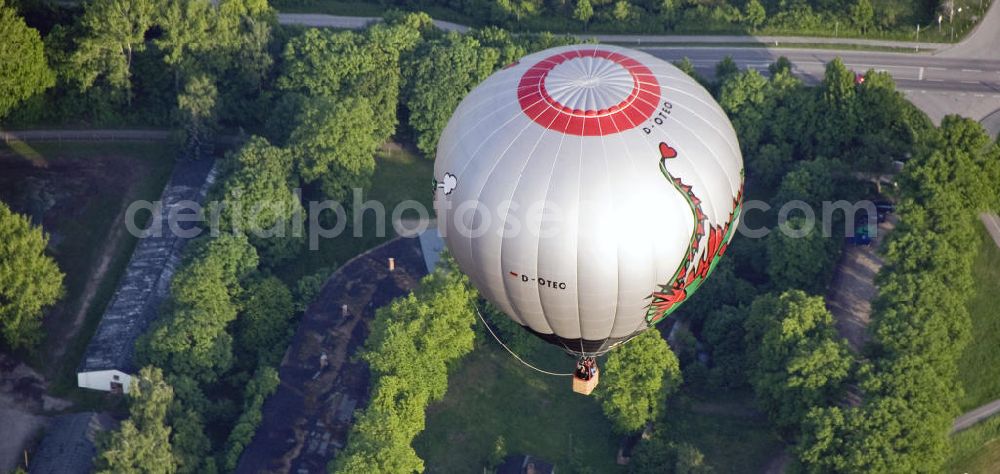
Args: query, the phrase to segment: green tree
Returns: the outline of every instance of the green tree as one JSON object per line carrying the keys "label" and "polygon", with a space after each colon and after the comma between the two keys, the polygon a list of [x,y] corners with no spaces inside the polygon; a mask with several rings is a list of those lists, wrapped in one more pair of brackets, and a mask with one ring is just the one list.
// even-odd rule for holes
{"label": "green tree", "polygon": [[745,6],[744,19],[751,26],[754,31],[762,25],[766,19],[766,10],[760,2],[759,0],[749,0]]}
{"label": "green tree", "polygon": [[[308,307],[319,295],[323,287],[334,271],[329,267],[324,267],[311,274],[302,277],[296,284],[294,298],[295,296],[295,307],[296,311],[305,311]],[[336,267],[335,263],[332,267]]]}
{"label": "green tree", "polygon": [[773,285],[779,289],[799,288],[815,294],[824,293],[833,271],[839,251],[841,240],[824,236],[822,231],[814,226],[810,228],[806,219],[801,217],[791,217],[783,224],[787,231],[780,228],[773,229],[766,239],[767,264],[766,271]]}
{"label": "green tree", "polygon": [[179,0],[175,1],[160,2],[156,11],[156,23],[162,33],[153,41],[155,45],[164,52],[163,60],[173,71],[175,88],[180,95],[183,76],[198,71],[203,71],[207,68],[199,63],[199,57],[219,45],[215,41],[213,30],[217,22],[216,11],[208,0]]}
{"label": "green tree", "polygon": [[0,72],[0,119],[24,100],[55,85],[55,75],[49,67],[45,56],[44,45],[37,30],[28,26],[12,7],[7,5],[5,0],[0,0],[0,37],[5,38],[0,44],[0,64],[4,65]]}
{"label": "green tree", "polygon": [[210,139],[216,113],[218,91],[211,77],[201,74],[189,78],[185,85],[183,92],[178,96],[178,105],[187,135],[187,146],[189,154],[196,159],[203,157],[204,149]]}
{"label": "green tree", "polygon": [[283,219],[288,219],[295,210],[302,206],[291,189],[296,185],[298,180],[293,171],[294,164],[290,152],[281,148],[273,146],[264,138],[253,136],[236,152],[228,154],[222,166],[222,175],[226,177],[218,191],[225,206],[222,211],[222,220],[227,229],[237,230],[241,232],[269,229]]}
{"label": "green tree", "polygon": [[[421,30],[406,23],[387,25],[377,24],[366,30],[365,48],[371,58],[369,68],[353,77],[350,94],[367,98],[372,108],[376,126],[375,133],[376,139],[380,144],[386,142],[396,131],[398,123],[397,113],[404,80],[401,73],[401,64],[403,56],[409,54],[421,41]],[[514,60],[524,54],[516,54]]]}
{"label": "green tree", "polygon": [[677,358],[657,330],[649,330],[611,353],[606,362],[601,384],[602,390],[599,395],[604,413],[611,421],[616,431],[623,433],[634,432],[641,429],[648,422],[658,417],[667,397],[679,388],[682,378]]}
{"label": "green tree", "polygon": [[805,131],[815,144],[813,148],[806,150],[811,154],[830,157],[838,157],[849,153],[855,148],[855,138],[868,132],[858,128],[860,124],[855,82],[855,73],[846,67],[839,57],[827,64],[820,90],[823,102],[816,103],[816,123],[810,126],[811,130]]}
{"label": "green tree", "polygon": [[703,453],[694,446],[688,443],[669,441],[665,433],[657,431],[649,438],[644,437],[635,448],[628,466],[628,472],[632,474],[661,474],[665,473],[682,474],[708,474],[714,471],[705,460]]}
{"label": "green tree", "polygon": [[632,17],[632,7],[630,3],[626,0],[618,0],[614,5],[612,12],[612,17],[616,20],[620,22],[628,22]]}
{"label": "green tree", "polygon": [[588,25],[590,20],[593,16],[594,12],[590,0],[577,0],[577,2],[573,12],[573,18],[583,23],[585,30]]}
{"label": "green tree", "polygon": [[232,366],[232,337],[227,331],[228,325],[236,319],[239,310],[238,299],[243,290],[241,282],[257,265],[257,255],[245,236],[225,233],[215,238],[208,238],[192,243],[194,247],[187,255],[186,262],[176,274],[171,285],[171,310],[150,333],[145,342],[144,357],[154,364],[163,368],[171,375],[185,375],[205,383],[213,383]]}
{"label": "green tree", "polygon": [[235,350],[244,367],[269,366],[277,366],[283,356],[292,332],[290,323],[294,313],[294,309],[291,292],[281,281],[272,276],[248,284],[241,305],[243,309],[235,324]]}
{"label": "green tree", "polygon": [[246,447],[252,440],[257,428],[262,420],[262,406],[266,399],[275,392],[280,382],[278,372],[270,367],[262,367],[248,383],[244,395],[244,404],[242,412],[232,429],[227,440],[222,462],[223,468],[230,472],[236,469],[240,457]]}
{"label": "green tree", "polygon": [[264,103],[259,98],[273,62],[269,49],[271,41],[271,31],[276,22],[276,16],[265,0],[225,0],[214,2],[206,0],[179,0],[159,3],[156,13],[157,37],[152,41],[163,53],[163,59],[172,75],[177,96],[185,95],[184,86],[199,75],[213,77],[219,92],[214,109],[219,118],[244,123],[255,119],[262,120],[268,111],[260,105]]}
{"label": "green tree", "polygon": [[432,159],[436,151],[438,139],[453,111],[469,91],[485,79],[494,69],[499,54],[494,48],[484,48],[472,37],[449,33],[443,37],[425,43],[415,51],[405,69],[411,86],[405,100],[410,114],[408,122],[417,135],[417,147],[427,159]]}
{"label": "green tree", "polygon": [[49,239],[40,228],[33,227],[27,217],[11,211],[4,202],[0,202],[0,333],[8,347],[33,347],[41,337],[40,327],[43,310],[57,301],[63,294],[62,280],[64,276],[53,259],[44,253]]}
{"label": "green tree", "polygon": [[[511,319],[494,305],[485,300],[480,302],[481,311],[499,338],[514,352],[525,358],[530,359],[544,344],[535,336],[527,331],[519,324]],[[492,344],[493,337],[486,327],[477,325],[477,329],[484,341],[488,344]]]}
{"label": "green tree", "polygon": [[867,32],[870,27],[872,26],[874,17],[874,11],[870,0],[857,0],[855,4],[851,6],[850,16],[853,23],[863,33]]}
{"label": "green tree", "polygon": [[376,320],[366,344],[367,350],[363,356],[375,374],[406,377],[421,376],[413,383],[426,389],[434,401],[443,397],[447,384],[447,362],[471,351],[475,335],[471,328],[477,319],[471,304],[476,294],[469,286],[467,278],[457,272],[437,271],[421,280],[421,291],[393,301]]}
{"label": "green tree", "polygon": [[134,380],[129,392],[130,406],[130,417],[122,422],[120,429],[112,433],[106,442],[101,443],[99,456],[96,461],[97,473],[157,473],[170,474],[177,470],[170,443],[171,428],[166,422],[166,410],[171,405],[174,396],[172,388],[164,380],[162,372],[159,368],[148,366],[143,368]]}
{"label": "green tree", "polygon": [[842,172],[841,168],[837,162],[821,158],[811,160],[802,161],[794,165],[784,176],[772,201],[772,205],[777,208],[793,201],[802,201],[809,205],[815,212],[821,210],[823,201],[832,201],[839,197],[838,192],[842,192],[843,186],[838,186],[837,177],[838,172]]}
{"label": "green tree", "polygon": [[711,87],[711,83],[706,78],[696,71],[694,65],[688,57],[684,57],[682,60],[672,63],[679,69],[695,80],[701,85],[707,89]]}
{"label": "green tree", "polygon": [[855,146],[851,152],[840,156],[841,160],[853,170],[879,172],[889,172],[893,160],[906,160],[912,153],[918,141],[933,133],[932,126],[920,120],[916,120],[909,110],[912,106],[896,88],[891,75],[885,72],[870,71],[865,74],[865,81],[856,93],[855,99],[858,116],[858,129],[864,131],[854,140]]}
{"label": "green tree", "polygon": [[403,19],[396,23],[374,25],[362,34],[351,32],[331,32],[318,29],[311,29],[289,41],[285,48],[282,74],[276,83],[280,89],[314,97],[321,96],[337,101],[352,98],[364,98],[370,102],[375,122],[375,133],[379,143],[384,142],[394,133],[397,125],[397,111],[402,79],[400,72],[400,57],[417,46],[421,37],[418,18],[411,21]]}
{"label": "green tree", "polygon": [[538,12],[541,7],[540,2],[532,0],[496,0],[496,7],[506,15],[513,15],[516,22],[520,22],[522,17],[533,16]]}
{"label": "green tree", "polygon": [[322,96],[338,98],[349,96],[349,86],[352,76],[372,69],[366,64],[370,58],[365,53],[363,35],[352,31],[334,32],[320,29],[310,29],[292,39],[286,44],[283,54],[282,74],[277,81],[277,85],[281,90],[297,92],[312,96]]}
{"label": "green tree", "polygon": [[[205,422],[202,415],[196,409],[186,406],[182,401],[175,401],[171,411],[170,419],[173,432],[171,443],[177,464],[177,473],[191,473],[216,472],[214,458],[210,456],[212,447],[211,442],[206,432]],[[173,377],[175,385],[177,377]]]}
{"label": "green tree", "polygon": [[[771,89],[769,81],[756,70],[751,68],[741,73],[728,55],[725,60],[717,65],[716,77],[722,81],[718,94],[719,103],[732,119],[734,127],[737,131],[740,138],[740,146],[745,150],[752,150],[762,138],[766,130],[767,121],[764,115],[769,112],[767,105]],[[751,174],[757,173],[757,169],[748,167]],[[748,153],[750,159],[756,159],[756,154]]]}
{"label": "green tree", "polygon": [[674,18],[676,17],[680,2],[676,0],[660,0],[655,2],[652,8],[658,13],[660,18],[666,22],[668,27],[672,27]]}
{"label": "green tree", "polygon": [[713,364],[709,376],[709,381],[714,387],[731,388],[741,387],[746,384],[746,375],[747,369],[745,357],[746,349],[744,341],[745,337],[744,325],[748,314],[747,309],[730,306],[723,306],[709,315],[703,327],[702,334],[711,351]]}
{"label": "green tree", "polygon": [[739,74],[739,68],[733,59],[731,55],[726,55],[715,67],[715,77],[718,82],[724,82],[727,78]]}
{"label": "green tree", "polygon": [[294,170],[292,151],[273,146],[264,138],[254,136],[236,152],[229,154],[223,164],[222,175],[226,177],[217,191],[223,207],[220,217],[224,229],[246,233],[259,252],[265,264],[273,266],[297,254],[302,244],[301,235],[296,235],[296,215],[302,216],[304,212],[299,196],[294,192],[299,180]]}
{"label": "green tree", "polygon": [[290,144],[298,173],[307,184],[321,179],[323,191],[330,198],[338,199],[347,196],[352,188],[365,186],[375,169],[375,152],[379,144],[374,115],[368,101],[363,98],[350,98],[335,102],[328,100],[313,100],[303,113],[298,125],[291,135]]}
{"label": "green tree", "polygon": [[424,468],[423,462],[411,447],[412,439],[424,429],[425,414],[429,393],[399,376],[389,375],[380,377],[369,405],[358,417],[352,429],[346,449],[331,464],[331,472],[350,474],[365,474],[373,472],[394,472],[399,473],[422,472]]}
{"label": "green tree", "polygon": [[772,76],[780,72],[791,72],[792,67],[792,63],[784,56],[779,56],[775,61],[775,62],[769,65],[768,69]]}
{"label": "green tree", "polygon": [[223,0],[218,2],[218,17],[215,38],[222,47],[222,51],[215,50],[226,60],[225,68],[234,73],[222,76],[222,80],[230,79],[235,75],[240,81],[226,81],[231,84],[243,82],[252,91],[258,92],[272,65],[273,61],[269,48],[272,27],[277,24],[276,11],[269,5],[267,0]]}
{"label": "green tree", "polygon": [[[770,143],[766,143],[759,147],[756,153],[748,158],[747,174],[755,180],[754,182],[759,182],[762,189],[777,192],[794,159],[790,144],[777,145]],[[774,199],[775,202],[787,202]],[[756,127],[753,123],[749,127]],[[740,119],[737,123],[742,122]]]}
{"label": "green tree", "polygon": [[498,53],[498,57],[494,67],[501,68],[509,65],[517,61],[528,53],[531,42],[516,38],[508,31],[497,27],[486,27],[471,30],[468,34],[474,37],[480,44],[483,47],[495,49]]}
{"label": "green tree", "polygon": [[127,103],[131,105],[132,95],[132,69],[134,54],[145,50],[145,33],[153,25],[155,6],[151,0],[94,0],[84,5],[84,13],[79,23],[84,33],[78,41],[78,47],[71,59],[77,70],[78,79],[83,89],[90,89],[100,77],[113,90],[122,92]]}
{"label": "green tree", "polygon": [[713,472],[711,467],[707,465],[703,453],[696,447],[687,443],[682,443],[676,446],[677,460],[674,470],[675,474],[705,474]]}
{"label": "green tree", "polygon": [[[939,472],[948,455],[950,430],[958,409],[956,401],[962,396],[961,386],[956,381],[956,362],[971,335],[971,322],[965,306],[973,285],[971,270],[976,251],[964,241],[974,230],[974,213],[958,211],[975,209],[983,188],[975,176],[992,173],[980,164],[996,162],[996,145],[990,145],[977,124],[953,117],[942,121],[941,130],[916,135],[915,154],[902,173],[902,202],[898,209],[899,223],[885,249],[885,265],[877,278],[880,293],[873,303],[869,360],[859,371],[859,389],[865,395],[862,407],[826,407],[812,410],[806,418],[798,448],[799,459],[808,472]],[[891,90],[877,76],[875,90]],[[907,126],[920,127],[920,121],[906,116]]]}
{"label": "green tree", "polygon": [[476,320],[472,304],[476,296],[464,275],[450,268],[445,259],[445,264],[423,279],[418,290],[378,310],[362,357],[369,363],[373,376],[373,395],[371,403],[359,416],[351,431],[346,449],[328,466],[331,471],[350,473],[423,471],[423,463],[411,446],[413,438],[423,431],[427,404],[443,397],[447,388],[448,368],[458,359],[472,350],[475,336],[472,327]]}
{"label": "green tree", "polygon": [[962,201],[964,206],[975,210],[998,209],[998,193],[996,184],[1000,176],[1000,148],[996,143],[991,144],[989,136],[978,122],[953,115],[949,115],[942,120],[935,146],[926,153],[917,156],[904,172],[902,182],[912,192],[914,197],[927,202],[946,194],[954,194]]}
{"label": "green tree", "polygon": [[[844,109],[848,107],[855,94],[855,73],[845,66],[841,58],[837,57],[826,65],[824,76],[821,87],[822,94],[827,104],[834,109]],[[867,2],[867,0],[859,0],[862,2]]]}
{"label": "green tree", "polygon": [[908,366],[903,373],[891,368],[889,372],[873,371],[870,379],[880,386],[895,385],[894,390],[886,391],[865,384],[866,399],[863,405],[855,408],[825,407],[812,409],[805,418],[797,454],[807,472],[842,472],[847,473],[940,471],[950,449],[948,434],[958,410],[954,402],[955,383],[949,383],[948,378],[919,362],[915,364],[904,362]]}
{"label": "green tree", "polygon": [[795,431],[802,419],[812,407],[832,405],[840,394],[842,384],[849,374],[852,364],[846,344],[835,334],[832,318],[821,297],[809,296],[798,289],[779,295],[765,294],[755,300],[745,325],[749,380],[754,389],[757,402],[780,429]]}
{"label": "green tree", "polygon": [[694,295],[688,295],[688,299],[679,310],[678,315],[693,323],[694,327],[699,328],[708,315],[726,305],[734,306],[749,305],[758,292],[749,281],[736,275],[736,258],[725,258],[718,263],[712,273],[712,277],[702,284]]}

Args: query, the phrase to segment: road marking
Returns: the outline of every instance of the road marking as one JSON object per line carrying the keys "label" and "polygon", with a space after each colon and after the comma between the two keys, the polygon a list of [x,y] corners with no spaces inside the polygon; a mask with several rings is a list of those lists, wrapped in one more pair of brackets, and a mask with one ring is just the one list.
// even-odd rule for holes
{"label": "road marking", "polygon": [[943,80],[939,79],[927,79],[927,81],[932,82],[944,82]]}
{"label": "road marking", "polygon": [[937,67],[929,67],[926,69],[930,70],[937,71],[945,71],[948,69]]}
{"label": "road marking", "polygon": [[845,67],[846,66],[850,68],[867,69],[885,70],[888,68],[900,68],[917,69],[922,68],[918,66],[900,65],[883,65],[871,64],[853,63],[849,64],[845,63]]}
{"label": "road marking", "polygon": [[982,72],[982,70],[978,69],[962,69],[963,72]]}
{"label": "road marking", "polygon": [[982,94],[975,94],[975,97],[986,97]]}
{"label": "road marking", "polygon": [[923,80],[924,72],[924,67],[920,67],[919,71],[918,80]]}
{"label": "road marking", "polygon": [[980,82],[978,81],[961,81],[962,83],[969,84],[977,84]]}

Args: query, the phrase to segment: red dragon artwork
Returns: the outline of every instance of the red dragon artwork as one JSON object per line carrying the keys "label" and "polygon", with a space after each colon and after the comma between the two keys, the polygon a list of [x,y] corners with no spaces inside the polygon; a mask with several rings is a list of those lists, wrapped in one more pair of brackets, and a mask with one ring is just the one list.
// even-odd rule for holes
{"label": "red dragon artwork", "polygon": [[[735,230],[734,222],[741,212],[743,196],[743,186],[742,179],[737,194],[733,199],[733,210],[725,223],[712,223],[705,215],[702,208],[702,201],[692,191],[692,187],[670,173],[666,165],[667,161],[678,156],[677,150],[662,141],[659,145],[660,159],[660,170],[672,185],[682,194],[689,205],[694,223],[694,229],[685,258],[667,284],[660,285],[660,291],[655,291],[650,295],[651,301],[647,309],[646,320],[649,325],[656,324],[678,308],[680,304],[698,289],[715,267],[726,250]],[[703,252],[701,247],[704,242],[705,247]]]}

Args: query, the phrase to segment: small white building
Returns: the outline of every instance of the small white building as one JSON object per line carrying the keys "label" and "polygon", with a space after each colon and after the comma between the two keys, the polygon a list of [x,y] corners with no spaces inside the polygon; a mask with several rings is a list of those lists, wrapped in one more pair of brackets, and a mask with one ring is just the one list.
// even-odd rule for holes
{"label": "small white building", "polygon": [[131,375],[116,369],[110,370],[96,370],[84,372],[77,373],[78,387],[99,390],[109,391],[117,393],[128,393],[131,385]]}

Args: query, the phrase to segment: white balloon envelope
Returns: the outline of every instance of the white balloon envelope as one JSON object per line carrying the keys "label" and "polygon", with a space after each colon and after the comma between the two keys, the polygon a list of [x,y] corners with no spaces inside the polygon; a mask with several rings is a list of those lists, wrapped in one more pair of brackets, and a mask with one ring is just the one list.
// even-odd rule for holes
{"label": "white balloon envelope", "polygon": [[643,52],[606,45],[573,45],[533,53],[489,77],[461,102],[441,135],[435,163],[435,201],[439,229],[454,259],[485,297],[515,321],[549,342],[581,355],[600,354],[664,319],[702,284],[725,251],[737,225],[742,200],[743,162],[735,133],[724,112],[704,88],[673,65]]}

